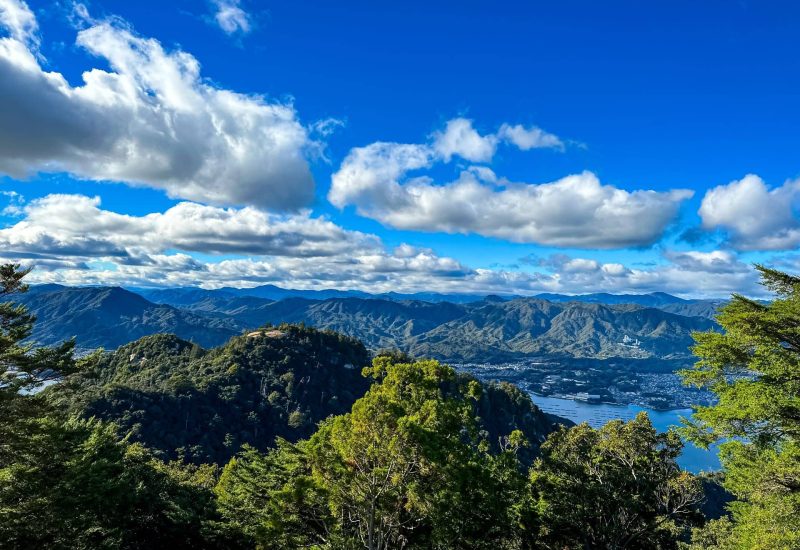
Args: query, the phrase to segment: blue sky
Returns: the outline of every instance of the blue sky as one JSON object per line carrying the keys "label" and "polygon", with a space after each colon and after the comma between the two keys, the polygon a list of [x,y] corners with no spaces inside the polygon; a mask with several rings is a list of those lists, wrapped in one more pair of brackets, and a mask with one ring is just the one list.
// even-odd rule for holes
{"label": "blue sky", "polygon": [[285,287],[458,292],[644,292],[662,290],[688,296],[724,296],[733,291],[756,292],[753,261],[795,270],[800,231],[795,205],[800,192],[798,152],[800,8],[791,2],[436,2],[260,2],[240,0],[88,3],[0,1],[0,188],[0,258],[35,264],[35,280],[77,284],[248,286],[270,282]]}

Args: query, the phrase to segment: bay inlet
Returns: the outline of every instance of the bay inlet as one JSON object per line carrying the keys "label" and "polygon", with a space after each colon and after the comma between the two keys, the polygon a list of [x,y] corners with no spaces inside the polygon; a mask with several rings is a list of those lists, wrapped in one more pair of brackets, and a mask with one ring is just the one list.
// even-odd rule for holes
{"label": "bay inlet", "polygon": [[[532,400],[539,408],[545,412],[569,419],[577,424],[585,421],[594,428],[599,428],[609,421],[614,419],[631,420],[641,411],[646,411],[653,425],[657,430],[662,432],[681,425],[681,417],[691,417],[692,409],[657,410],[635,405],[620,405],[601,403],[595,404],[561,398],[543,396],[531,393]],[[681,467],[688,471],[695,473],[719,470],[718,448],[715,444],[707,450],[697,447],[686,441],[683,452],[678,461]]]}

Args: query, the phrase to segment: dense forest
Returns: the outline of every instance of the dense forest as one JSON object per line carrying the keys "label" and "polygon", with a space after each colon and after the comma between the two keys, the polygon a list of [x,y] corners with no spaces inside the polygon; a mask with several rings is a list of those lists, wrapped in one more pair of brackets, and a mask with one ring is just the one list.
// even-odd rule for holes
{"label": "dense forest", "polygon": [[[657,433],[644,412],[630,422],[613,421],[600,428],[567,425],[541,412],[522,391],[508,384],[483,384],[434,360],[413,360],[399,352],[370,355],[357,339],[295,325],[271,326],[232,338],[228,344],[210,350],[169,335],[149,336],[115,350],[76,358],[73,341],[44,348],[27,343],[36,319],[13,299],[26,291],[25,272],[15,265],[2,265],[0,277],[0,548],[211,548],[316,549],[473,548],[511,549],[800,548],[800,278],[761,267],[764,283],[777,297],[767,304],[735,295],[716,318],[723,330],[694,333],[697,365],[683,373],[686,382],[715,392],[718,403],[697,409],[694,422],[679,432]],[[695,476],[677,467],[684,438],[707,445],[720,440],[723,470],[716,476]],[[716,504],[730,500],[720,514]]]}

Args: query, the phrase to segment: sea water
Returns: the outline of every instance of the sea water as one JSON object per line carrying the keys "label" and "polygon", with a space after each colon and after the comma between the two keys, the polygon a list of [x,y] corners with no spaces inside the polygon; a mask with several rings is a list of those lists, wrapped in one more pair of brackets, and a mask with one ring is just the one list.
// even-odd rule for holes
{"label": "sea water", "polygon": [[[614,419],[631,420],[641,411],[646,411],[654,427],[661,432],[666,431],[671,427],[681,425],[681,417],[691,418],[692,409],[656,410],[634,405],[593,404],[561,398],[548,397],[532,394],[532,399],[539,408],[546,412],[566,418],[576,423],[586,422],[594,428],[599,428],[607,422]],[[691,472],[712,471],[720,469],[720,465],[717,453],[717,447],[713,446],[706,450],[697,447],[687,441],[682,453],[678,460],[681,467]]]}

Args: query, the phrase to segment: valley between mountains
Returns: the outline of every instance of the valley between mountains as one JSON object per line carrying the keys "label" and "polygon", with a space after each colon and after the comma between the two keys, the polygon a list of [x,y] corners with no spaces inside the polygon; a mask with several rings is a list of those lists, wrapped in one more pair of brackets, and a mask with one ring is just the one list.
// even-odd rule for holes
{"label": "valley between mountains", "polygon": [[721,303],[707,300],[684,300],[667,294],[629,295],[598,294],[581,296],[543,295],[539,297],[439,295],[372,295],[334,291],[293,291],[270,286],[247,289],[204,290],[195,288],[128,290],[117,287],[68,287],[41,284],[20,298],[38,319],[32,339],[46,345],[75,337],[78,349],[114,349],[149,334],[168,333],[207,348],[221,345],[236,336],[265,325],[298,324],[335,331],[359,339],[370,351],[398,350],[415,357],[429,357],[448,362],[478,377],[507,380],[535,393],[589,401],[639,404],[661,409],[681,407],[690,402],[703,401],[704,396],[680,386],[673,371],[691,365],[691,333],[715,328],[711,317]]}

